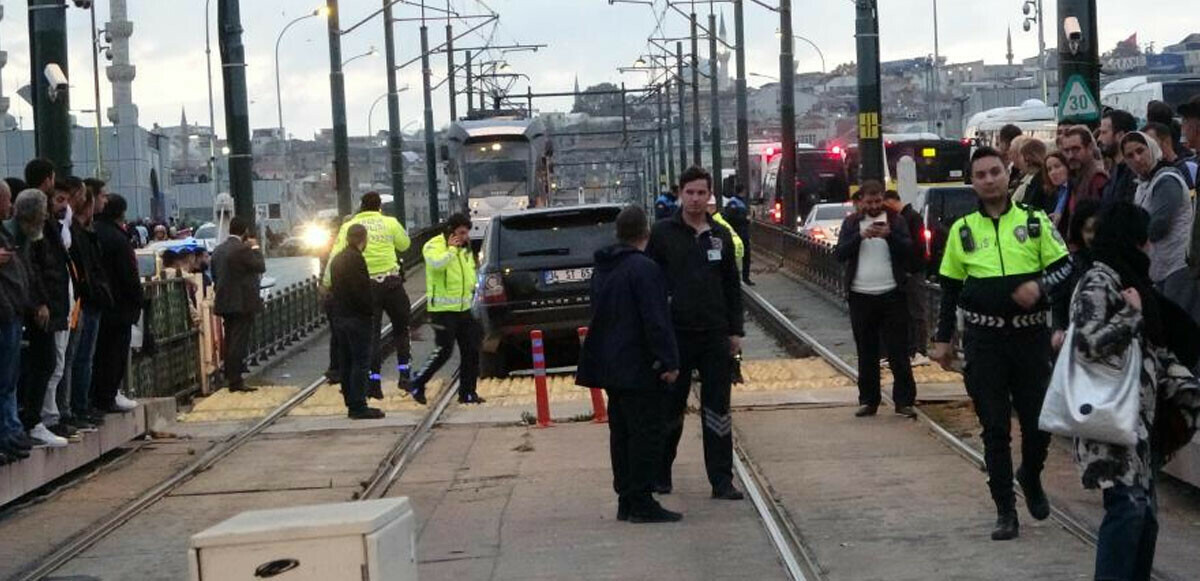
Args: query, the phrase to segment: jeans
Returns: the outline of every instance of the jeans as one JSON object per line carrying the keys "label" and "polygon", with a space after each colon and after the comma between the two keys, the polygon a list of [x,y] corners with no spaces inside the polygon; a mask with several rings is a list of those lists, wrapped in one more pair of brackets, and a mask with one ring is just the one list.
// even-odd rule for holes
{"label": "jeans", "polygon": [[651,493],[662,452],[664,426],[662,420],[663,408],[667,386],[657,383],[651,386],[641,386],[629,390],[607,389],[610,439],[610,454],[613,473],[613,486],[620,500],[626,502],[637,511],[653,503]]}
{"label": "jeans", "polygon": [[889,366],[893,375],[893,399],[897,407],[914,405],[916,397],[916,387],[910,364],[908,331],[909,319],[905,294],[896,289],[881,295],[874,295],[850,292],[848,299],[851,323],[857,349],[859,401],[861,405],[878,406],[881,400],[880,343],[881,332],[886,348]]}
{"label": "jeans", "polygon": [[54,352],[53,367],[52,372],[48,380],[41,408],[41,414],[42,422],[47,426],[52,426],[58,424],[60,420],[60,415],[57,403],[57,395],[58,387],[64,375],[67,363],[66,354],[70,336],[70,330],[63,330],[53,332]]}
{"label": "jeans", "polygon": [[1105,514],[1098,534],[1095,577],[1095,581],[1141,581],[1150,580],[1158,531],[1156,494],[1152,484],[1149,490],[1138,486],[1129,486],[1118,484],[1103,491]]}
{"label": "jeans", "polygon": [[338,341],[339,374],[341,381],[341,389],[345,405],[350,412],[360,411],[366,408],[366,391],[370,359],[370,348],[372,324],[370,319],[365,317],[334,317],[333,322],[333,331]]}
{"label": "jeans", "polygon": [[22,323],[19,318],[12,321],[0,322],[0,436],[5,436],[23,431],[23,426],[17,413],[17,383],[20,372],[21,350]]}
{"label": "jeans", "polygon": [[667,395],[665,424],[666,430],[663,459],[656,484],[669,485],[672,481],[672,467],[682,435],[693,370],[698,370],[701,379],[702,437],[706,471],[713,490],[720,491],[732,485],[732,427],[730,411],[731,386],[730,351],[729,336],[723,332],[681,332],[677,333],[680,362],[679,376]]}
{"label": "jeans", "polygon": [[[99,310],[85,307],[72,339],[75,343],[74,356],[69,369],[70,384],[68,405],[71,415],[78,417],[85,417],[91,409],[90,395],[93,373],[93,365],[96,351],[101,316]],[[65,409],[60,402],[60,412]]]}
{"label": "jeans", "polygon": [[41,411],[45,398],[48,381],[56,366],[56,349],[54,333],[43,330],[31,324],[26,330],[28,345],[21,357],[21,368],[18,382],[19,416],[25,430],[30,430],[42,422]]}

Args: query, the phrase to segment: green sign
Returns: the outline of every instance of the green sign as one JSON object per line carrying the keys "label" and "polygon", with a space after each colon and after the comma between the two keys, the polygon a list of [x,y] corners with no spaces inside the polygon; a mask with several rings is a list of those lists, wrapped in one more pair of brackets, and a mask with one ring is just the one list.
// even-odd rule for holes
{"label": "green sign", "polygon": [[1067,80],[1061,93],[1058,111],[1059,120],[1070,120],[1082,122],[1094,122],[1099,120],[1100,114],[1099,104],[1081,75],[1073,75]]}

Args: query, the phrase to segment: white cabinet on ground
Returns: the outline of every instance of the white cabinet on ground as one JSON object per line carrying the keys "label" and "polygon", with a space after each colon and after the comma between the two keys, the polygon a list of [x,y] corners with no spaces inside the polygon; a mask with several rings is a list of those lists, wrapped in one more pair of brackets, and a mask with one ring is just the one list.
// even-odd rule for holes
{"label": "white cabinet on ground", "polygon": [[415,546],[415,519],[408,498],[402,497],[361,502],[320,505],[245,512],[193,536],[190,543],[189,565],[192,581],[259,581],[266,579],[281,581],[415,581],[417,577]]}

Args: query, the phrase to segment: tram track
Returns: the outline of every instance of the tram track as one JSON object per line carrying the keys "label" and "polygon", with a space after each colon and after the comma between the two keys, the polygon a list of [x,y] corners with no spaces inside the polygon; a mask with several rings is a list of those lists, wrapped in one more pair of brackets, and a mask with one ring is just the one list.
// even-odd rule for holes
{"label": "tram track", "polygon": [[[743,286],[742,291],[747,311],[772,334],[778,339],[806,346],[838,371],[854,381],[858,378],[857,369],[819,341],[816,337],[798,327],[785,315],[758,292]],[[986,469],[983,454],[922,410],[917,406],[917,420],[927,427],[938,440],[949,447],[979,470]],[[1057,506],[1052,502],[1051,519],[1071,535],[1093,548],[1097,541],[1096,532],[1082,520]],[[765,511],[756,506],[765,523],[773,519],[785,532],[790,530],[793,536],[784,540],[794,548],[794,554],[803,555],[809,553],[798,531],[776,500],[769,498],[764,502],[770,510],[772,502],[777,505],[776,510]],[[740,456],[748,462],[752,460],[735,438],[735,468],[746,483],[746,479],[737,465]],[[1150,578],[1160,581],[1175,581],[1175,577],[1162,572],[1156,568]],[[770,489],[762,476],[751,473],[751,478],[760,489]],[[783,549],[768,525],[768,531],[787,566],[788,557],[783,554]],[[793,577],[793,579],[820,579],[820,565],[814,560],[809,560],[818,577]],[[882,396],[888,405],[895,405],[889,390],[883,390]],[[1020,486],[1014,482],[1014,488],[1018,496],[1023,497]]]}
{"label": "tram track", "polygon": [[[269,428],[312,397],[328,380],[322,375],[306,385],[263,417],[213,445],[197,459],[133,499],[92,524],[85,530],[55,547],[52,551],[13,578],[22,581],[39,581],[65,565],[194,478],[212,468]],[[415,426],[403,434],[380,462],[371,478],[365,482],[363,490],[355,493],[354,500],[378,499],[385,494],[428,438],[431,431],[450,404],[458,379],[457,372]],[[428,298],[423,296],[412,303],[410,311],[410,321],[417,321],[424,317]],[[389,323],[381,328],[381,341],[386,345],[394,327]]]}

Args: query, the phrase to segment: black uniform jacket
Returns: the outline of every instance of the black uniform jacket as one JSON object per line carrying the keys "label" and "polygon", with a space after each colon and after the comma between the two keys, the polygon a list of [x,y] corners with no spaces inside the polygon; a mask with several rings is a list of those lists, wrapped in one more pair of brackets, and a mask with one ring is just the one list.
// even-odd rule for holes
{"label": "black uniform jacket", "polygon": [[672,320],[677,331],[690,332],[718,332],[730,335],[744,336],[744,327],[740,277],[731,233],[708,216],[709,229],[699,234],[684,222],[681,209],[668,219],[661,220],[654,224],[646,253],[661,266],[666,276],[671,302]]}

